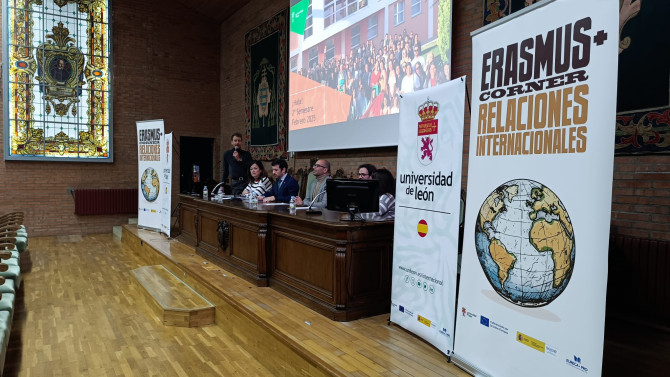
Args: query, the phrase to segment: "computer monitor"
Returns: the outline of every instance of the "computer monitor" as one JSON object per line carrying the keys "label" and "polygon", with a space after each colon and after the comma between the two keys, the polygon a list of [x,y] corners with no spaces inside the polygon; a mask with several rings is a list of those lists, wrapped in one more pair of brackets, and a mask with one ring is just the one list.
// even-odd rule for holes
{"label": "computer monitor", "polygon": [[379,181],[375,180],[363,180],[334,178],[326,181],[327,199],[327,204],[326,208],[329,210],[349,213],[349,217],[341,220],[353,220],[356,213],[367,212],[379,212]]}

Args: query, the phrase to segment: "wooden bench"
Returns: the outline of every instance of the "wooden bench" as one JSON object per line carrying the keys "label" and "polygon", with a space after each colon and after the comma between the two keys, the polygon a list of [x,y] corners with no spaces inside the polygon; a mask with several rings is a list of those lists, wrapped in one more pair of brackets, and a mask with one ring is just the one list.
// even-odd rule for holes
{"label": "wooden bench", "polygon": [[4,364],[13,321],[14,307],[16,291],[19,287],[21,281],[19,261],[19,251],[17,247],[18,242],[17,239],[21,239],[21,251],[24,251],[27,246],[27,233],[23,224],[23,212],[13,212],[0,216],[0,274],[0,317],[0,376],[3,375]]}
{"label": "wooden bench", "polygon": [[166,326],[193,327],[207,325],[214,323],[215,307],[184,282],[161,265],[139,267],[131,271],[150,305]]}

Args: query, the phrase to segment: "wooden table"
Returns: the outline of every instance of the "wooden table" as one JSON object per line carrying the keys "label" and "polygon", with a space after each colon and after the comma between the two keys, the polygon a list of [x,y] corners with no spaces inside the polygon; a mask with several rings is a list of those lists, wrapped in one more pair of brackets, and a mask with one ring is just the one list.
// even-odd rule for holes
{"label": "wooden table", "polygon": [[299,301],[316,311],[334,320],[346,321],[387,312],[390,306],[393,222],[356,222],[340,221],[340,213],[326,210],[320,215],[307,215],[303,209],[291,213],[287,206],[273,206],[228,200],[221,203],[209,202],[181,194],[179,210],[180,239],[195,246],[197,253],[224,267],[233,269],[243,277],[259,286],[269,286]]}

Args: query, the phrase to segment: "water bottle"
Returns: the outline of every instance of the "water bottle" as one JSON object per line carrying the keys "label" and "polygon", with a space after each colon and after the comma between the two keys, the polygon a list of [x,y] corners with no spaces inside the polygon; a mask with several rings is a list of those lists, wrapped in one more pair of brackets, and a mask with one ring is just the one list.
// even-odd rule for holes
{"label": "water bottle", "polygon": [[202,199],[206,201],[208,201],[208,190],[207,186],[204,186]]}
{"label": "water bottle", "polygon": [[296,205],[295,196],[291,196],[290,200],[289,207],[291,210],[295,210],[296,209]]}
{"label": "water bottle", "polygon": [[257,204],[258,202],[258,198],[256,194],[255,193],[251,193],[251,203],[253,204]]}

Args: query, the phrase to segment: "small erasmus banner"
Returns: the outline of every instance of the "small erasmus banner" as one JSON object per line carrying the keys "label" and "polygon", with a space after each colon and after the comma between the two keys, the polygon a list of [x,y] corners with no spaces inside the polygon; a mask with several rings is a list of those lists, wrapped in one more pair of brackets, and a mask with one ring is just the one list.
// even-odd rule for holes
{"label": "small erasmus banner", "polygon": [[138,154],[138,189],[139,193],[138,202],[138,227],[146,228],[156,230],[161,230],[161,209],[164,205],[161,198],[165,195],[161,191],[161,185],[164,162],[160,159],[165,149],[163,144],[164,128],[163,120],[153,120],[149,121],[140,121],[136,122],[137,126]]}
{"label": "small erasmus banner", "polygon": [[618,2],[608,0],[541,1],[520,13],[506,17],[504,22],[473,33],[472,96],[467,202],[462,255],[454,361],[473,366],[483,374],[499,376],[601,376],[612,186],[616,99],[618,36]]}
{"label": "small erasmus banner", "polygon": [[397,171],[396,206],[392,279],[392,296],[391,321],[422,337],[446,354],[450,354],[453,349],[460,199],[465,87],[465,77],[432,88],[405,94],[400,105],[400,122]]}

